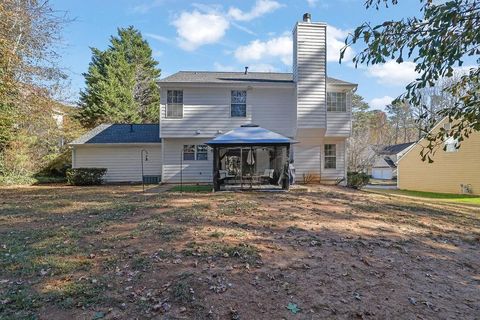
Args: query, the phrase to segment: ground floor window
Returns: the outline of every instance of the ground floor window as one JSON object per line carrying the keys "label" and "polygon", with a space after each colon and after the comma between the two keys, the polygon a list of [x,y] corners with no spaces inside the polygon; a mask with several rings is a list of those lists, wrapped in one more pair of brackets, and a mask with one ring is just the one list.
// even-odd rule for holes
{"label": "ground floor window", "polygon": [[183,160],[195,160],[195,145],[184,145],[183,148]]}
{"label": "ground floor window", "polygon": [[208,152],[207,145],[197,145],[196,152],[196,160],[208,160]]}
{"label": "ground floor window", "polygon": [[208,149],[207,145],[201,144],[203,145],[184,145],[183,148],[183,160],[185,161],[198,160],[208,160]]}
{"label": "ground floor window", "polygon": [[336,169],[336,145],[334,144],[325,144],[324,147],[324,152],[325,156],[324,157],[325,161],[324,166],[325,169]]}

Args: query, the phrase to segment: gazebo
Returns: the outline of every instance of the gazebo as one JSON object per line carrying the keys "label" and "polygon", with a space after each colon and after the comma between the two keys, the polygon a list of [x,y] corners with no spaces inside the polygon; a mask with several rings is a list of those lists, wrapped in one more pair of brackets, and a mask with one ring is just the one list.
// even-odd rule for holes
{"label": "gazebo", "polygon": [[297,142],[289,138],[253,124],[244,125],[219,136],[205,143],[213,149],[213,185],[215,191],[225,190],[262,189],[288,189],[290,182],[289,164],[290,154],[290,145]]}

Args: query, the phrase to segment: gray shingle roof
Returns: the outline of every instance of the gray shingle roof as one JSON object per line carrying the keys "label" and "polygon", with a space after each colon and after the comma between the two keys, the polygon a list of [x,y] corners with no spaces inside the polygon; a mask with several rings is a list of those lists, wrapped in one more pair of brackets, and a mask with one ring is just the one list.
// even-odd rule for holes
{"label": "gray shingle roof", "polygon": [[385,162],[392,168],[396,168],[398,166],[396,166],[394,161],[389,157],[384,157]]}
{"label": "gray shingle roof", "polygon": [[91,130],[71,143],[73,145],[81,144],[128,143],[160,143],[161,141],[159,134],[159,124],[102,124]]}
{"label": "gray shingle roof", "polygon": [[[160,84],[165,83],[221,83],[226,84],[230,83],[234,84],[249,83],[293,83],[293,73],[261,72],[249,72],[246,74],[243,72],[221,72],[199,71],[180,71],[159,81]],[[329,77],[327,77],[327,83],[331,84],[340,85],[356,86],[356,84],[351,83],[341,80]]]}
{"label": "gray shingle roof", "polygon": [[379,154],[390,155],[396,154],[402,151],[407,148],[416,143],[417,142],[408,142],[410,143],[405,143],[387,146],[386,146],[378,152]]}

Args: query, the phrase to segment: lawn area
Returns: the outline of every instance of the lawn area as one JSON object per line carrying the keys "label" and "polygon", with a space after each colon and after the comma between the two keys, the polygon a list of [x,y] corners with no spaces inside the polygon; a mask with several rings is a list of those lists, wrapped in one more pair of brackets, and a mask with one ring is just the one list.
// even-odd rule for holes
{"label": "lawn area", "polygon": [[144,197],[141,186],[68,187],[70,186],[0,187],[0,319],[353,319],[476,319],[480,313],[480,208],[462,204],[371,193],[334,187],[311,187],[310,192],[270,193],[188,193],[168,192]]}
{"label": "lawn area", "polygon": [[460,194],[452,194],[438,193],[417,191],[403,190],[386,190],[376,189],[372,192],[378,192],[387,194],[408,196],[411,197],[430,199],[435,200],[448,201],[452,202],[469,204],[480,205],[480,196]]}
{"label": "lawn area", "polygon": [[213,186],[211,185],[184,185],[182,186],[178,185],[169,190],[172,192],[210,192],[213,190]]}

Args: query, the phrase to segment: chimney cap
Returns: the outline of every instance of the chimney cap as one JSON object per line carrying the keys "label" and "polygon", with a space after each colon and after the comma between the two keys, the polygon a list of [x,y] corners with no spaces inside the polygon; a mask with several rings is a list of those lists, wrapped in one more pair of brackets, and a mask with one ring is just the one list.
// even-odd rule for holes
{"label": "chimney cap", "polygon": [[311,14],[307,12],[307,14],[306,12],[303,16],[303,21],[309,23],[311,22]]}

